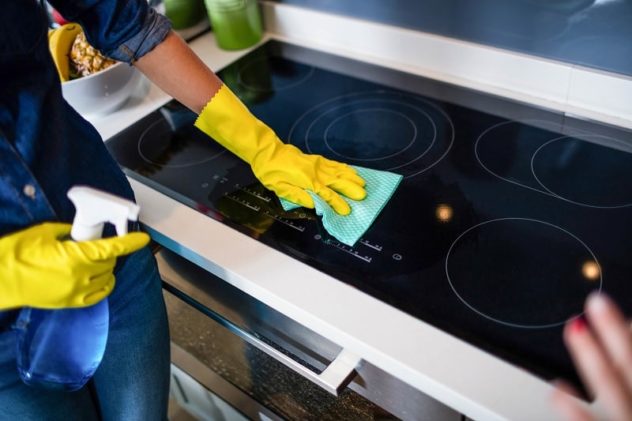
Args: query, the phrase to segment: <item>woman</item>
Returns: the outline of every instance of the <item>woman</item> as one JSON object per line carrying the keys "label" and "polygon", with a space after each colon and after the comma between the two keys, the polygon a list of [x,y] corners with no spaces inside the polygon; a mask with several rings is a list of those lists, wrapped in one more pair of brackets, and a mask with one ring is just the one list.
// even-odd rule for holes
{"label": "woman", "polygon": [[[147,247],[148,235],[136,232],[122,237],[75,243],[66,239],[75,210],[65,194],[72,185],[86,185],[133,200],[133,193],[124,175],[108,153],[97,131],[63,100],[60,81],[48,49],[46,15],[36,0],[3,0],[0,23],[0,419],[74,419],[151,420],[166,419],[169,376],[169,342],[167,320],[155,261]],[[280,141],[271,129],[255,118],[170,28],[168,20],[150,8],[145,0],[49,0],[67,20],[80,23],[90,44],[107,56],[134,65],[161,88],[199,115],[196,126],[248,162],[261,182],[280,196],[307,207],[315,206],[307,189],[323,197],[338,213],[347,214],[351,211],[339,193],[360,201],[365,195],[364,182],[350,167],[315,155],[308,155]],[[12,327],[20,306],[50,309],[80,307],[93,304],[109,295],[110,321],[108,340],[103,360],[88,386],[72,393],[32,388],[21,382],[16,369],[16,336]]]}

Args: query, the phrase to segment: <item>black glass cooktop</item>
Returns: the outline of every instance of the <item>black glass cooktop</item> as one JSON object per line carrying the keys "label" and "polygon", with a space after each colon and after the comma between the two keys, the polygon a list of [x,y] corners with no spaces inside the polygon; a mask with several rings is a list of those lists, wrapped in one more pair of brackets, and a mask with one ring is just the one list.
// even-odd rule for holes
{"label": "black glass cooktop", "polygon": [[439,328],[545,378],[563,377],[577,384],[577,378],[562,341],[563,322],[581,313],[585,297],[592,290],[605,289],[630,315],[632,308],[632,132],[575,120],[557,114],[388,69],[271,40],[218,73],[259,118],[271,126],[280,137],[304,150],[348,163],[399,173],[405,177],[392,199],[364,237],[353,247],[344,246],[328,236],[311,210],[283,211],[277,199],[260,185],[246,165],[193,127],[194,115],[176,102],[171,102],[108,141],[106,145],[128,175],[217,220]]}

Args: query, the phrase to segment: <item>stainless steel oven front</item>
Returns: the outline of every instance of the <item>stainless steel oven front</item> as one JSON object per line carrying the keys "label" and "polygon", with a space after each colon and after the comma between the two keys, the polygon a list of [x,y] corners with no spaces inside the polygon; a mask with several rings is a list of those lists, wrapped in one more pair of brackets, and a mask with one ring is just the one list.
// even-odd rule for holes
{"label": "stainless steel oven front", "polygon": [[[156,255],[163,283],[165,300],[168,312],[172,345],[172,363],[250,419],[354,419],[461,420],[460,414],[367,362],[358,363],[335,344],[285,316],[189,261],[166,249],[160,249]],[[353,364],[348,376],[330,376],[325,374],[331,366],[343,366]]]}

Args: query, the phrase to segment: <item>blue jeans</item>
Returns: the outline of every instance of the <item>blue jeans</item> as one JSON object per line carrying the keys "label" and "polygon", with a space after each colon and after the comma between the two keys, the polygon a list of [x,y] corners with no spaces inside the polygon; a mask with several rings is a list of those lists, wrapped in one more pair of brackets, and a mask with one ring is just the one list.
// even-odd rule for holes
{"label": "blue jeans", "polygon": [[170,362],[168,324],[156,262],[148,247],[127,258],[116,273],[116,287],[108,300],[110,308],[110,325],[107,345],[104,357],[95,375],[87,386],[75,392],[52,391],[33,388],[23,384],[17,373],[15,355],[15,334],[11,330],[0,335],[0,419],[33,420],[165,420],[167,412]]}

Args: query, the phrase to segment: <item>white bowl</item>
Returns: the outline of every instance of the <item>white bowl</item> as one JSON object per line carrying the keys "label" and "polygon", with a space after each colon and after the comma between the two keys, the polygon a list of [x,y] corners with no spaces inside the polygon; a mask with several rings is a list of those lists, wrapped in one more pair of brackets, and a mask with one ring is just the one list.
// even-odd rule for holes
{"label": "white bowl", "polygon": [[62,83],[62,93],[67,102],[82,115],[103,114],[113,111],[122,105],[135,90],[141,80],[141,76],[139,71],[126,63],[119,62],[106,69],[93,74],[68,81]]}

